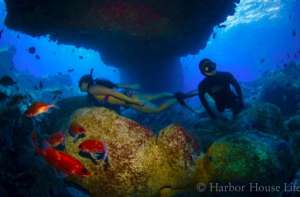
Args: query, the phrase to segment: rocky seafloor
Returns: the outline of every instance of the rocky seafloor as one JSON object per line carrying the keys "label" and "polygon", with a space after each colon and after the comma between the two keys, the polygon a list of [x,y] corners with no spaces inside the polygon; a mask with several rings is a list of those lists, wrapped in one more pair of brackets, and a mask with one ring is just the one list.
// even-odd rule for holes
{"label": "rocky seafloor", "polygon": [[[90,106],[85,96],[76,96],[72,93],[57,100],[58,109],[54,109],[51,113],[43,115],[38,121],[34,121],[24,116],[24,110],[31,101],[27,98],[15,105],[7,105],[7,101],[1,101],[0,120],[0,196],[142,196],[199,196],[201,190],[201,196],[233,196],[247,196],[253,193],[216,193],[212,194],[209,190],[203,191],[201,186],[207,186],[211,183],[242,185],[253,183],[283,187],[288,184],[293,185],[299,185],[299,165],[300,159],[298,154],[300,137],[300,116],[298,108],[300,88],[300,81],[297,77],[300,72],[300,64],[290,63],[282,68],[268,73],[260,79],[252,83],[243,84],[243,88],[247,107],[234,120],[222,121],[213,121],[205,117],[200,117],[179,106],[175,106],[161,113],[155,114],[144,114],[129,110],[123,111],[119,114],[106,108]],[[42,139],[57,131],[64,131],[67,136],[65,152],[79,159],[92,172],[93,176],[82,179],[74,176],[62,177],[40,157],[36,155],[31,140],[31,134],[33,130],[37,131]],[[100,139],[106,142],[109,154],[109,167],[105,168],[101,161],[96,165],[89,159],[81,157],[78,153],[78,144],[85,138],[91,138]],[[87,131],[85,137],[74,144],[67,131],[69,124],[74,121],[79,122]],[[44,94],[49,88],[41,89],[37,95],[31,87],[24,88],[20,84],[20,95],[25,88],[34,100],[38,99],[48,101],[53,95]],[[279,192],[264,193],[263,196],[281,196],[298,195],[283,190]],[[5,74],[12,75],[18,83],[26,77],[7,70]],[[12,96],[17,90],[2,87],[3,91]],[[66,88],[55,85],[56,78],[51,83],[52,77],[47,77],[48,84],[52,84],[54,88]],[[38,83],[40,79],[36,79],[31,85]],[[67,76],[62,79],[67,80]]]}

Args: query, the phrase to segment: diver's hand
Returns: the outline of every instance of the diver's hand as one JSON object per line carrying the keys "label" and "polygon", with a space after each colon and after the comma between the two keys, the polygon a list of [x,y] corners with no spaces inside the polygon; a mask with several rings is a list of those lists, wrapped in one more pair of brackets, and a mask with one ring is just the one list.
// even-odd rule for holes
{"label": "diver's hand", "polygon": [[184,99],[185,95],[184,93],[180,92],[176,92],[174,95],[175,98],[180,100]]}
{"label": "diver's hand", "polygon": [[178,92],[174,94],[174,96],[179,103],[183,105],[184,104],[185,94],[181,92]]}
{"label": "diver's hand", "polygon": [[145,103],[138,100],[135,100],[133,104],[143,107],[145,104]]}

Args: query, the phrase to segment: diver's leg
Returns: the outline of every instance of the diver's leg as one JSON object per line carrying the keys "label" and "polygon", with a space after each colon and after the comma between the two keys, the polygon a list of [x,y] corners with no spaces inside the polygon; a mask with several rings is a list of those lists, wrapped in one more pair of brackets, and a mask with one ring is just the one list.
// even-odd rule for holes
{"label": "diver's leg", "polygon": [[160,105],[154,109],[152,109],[153,112],[158,113],[165,110],[173,105],[174,105],[178,102],[177,101],[176,99],[170,99]]}
{"label": "diver's leg", "polygon": [[236,100],[232,105],[231,109],[233,113],[234,117],[236,117],[242,110],[243,109],[241,103],[240,105],[240,101]]}
{"label": "diver's leg", "polygon": [[222,111],[223,113],[226,107],[225,103],[221,102],[216,102],[215,101],[218,112],[222,113]]}
{"label": "diver's leg", "polygon": [[138,84],[116,84],[117,87],[120,88],[132,90],[136,90],[140,89],[140,85]]}
{"label": "diver's leg", "polygon": [[228,108],[232,111],[233,115],[233,118],[236,118],[238,114],[242,111],[243,107],[241,103],[241,102],[238,97],[234,96],[233,97],[230,104],[229,104]]}
{"label": "diver's leg", "polygon": [[138,98],[129,97],[126,95],[116,91],[113,89],[108,88],[99,86],[92,88],[90,88],[90,92],[93,96],[97,97],[97,95],[111,96],[124,101],[124,102],[137,105],[144,105],[144,103],[140,100],[136,99]]}
{"label": "diver's leg", "polygon": [[148,95],[144,96],[146,100],[147,99],[148,101],[152,101],[165,98],[169,98],[174,97],[174,94],[165,92],[163,93],[162,93],[154,95]]}

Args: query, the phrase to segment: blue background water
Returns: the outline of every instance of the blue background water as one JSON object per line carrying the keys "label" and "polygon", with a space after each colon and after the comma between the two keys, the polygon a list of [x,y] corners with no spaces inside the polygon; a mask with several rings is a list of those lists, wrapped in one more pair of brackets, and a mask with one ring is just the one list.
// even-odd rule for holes
{"label": "blue background water", "polygon": [[[224,23],[226,28],[215,28],[215,40],[212,35],[205,48],[195,55],[190,55],[181,58],[184,75],[184,89],[187,90],[195,89],[201,77],[198,67],[199,60],[204,57],[210,57],[218,63],[220,70],[225,70],[233,72],[239,80],[244,81],[255,80],[262,72],[282,66],[286,62],[293,60],[299,61],[300,55],[295,58],[293,54],[300,49],[300,0],[241,0],[235,15],[230,17]],[[0,29],[4,29],[3,35],[0,41],[0,47],[12,45],[17,48],[17,52],[14,61],[17,69],[30,72],[35,75],[40,76],[53,75],[59,72],[67,72],[68,69],[74,68],[73,79],[75,83],[81,75],[89,72],[90,68],[95,68],[95,76],[102,77],[118,82],[120,81],[119,72],[116,68],[106,65],[102,62],[100,53],[92,50],[59,44],[50,40],[47,36],[36,38],[11,30],[7,29],[4,24],[5,12],[5,6],[3,0],[0,0]],[[27,49],[31,46],[37,47],[37,54],[42,58],[39,60],[35,59],[34,55],[28,54]],[[297,33],[296,37],[291,36],[294,29]],[[266,59],[264,63],[259,62],[262,58]],[[286,57],[289,53],[291,58]],[[85,57],[81,60],[79,56]]]}

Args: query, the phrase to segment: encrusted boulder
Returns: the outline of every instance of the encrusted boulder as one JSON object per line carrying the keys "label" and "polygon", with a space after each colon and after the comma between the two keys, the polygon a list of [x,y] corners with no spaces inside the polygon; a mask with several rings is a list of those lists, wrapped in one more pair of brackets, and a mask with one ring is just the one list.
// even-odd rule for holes
{"label": "encrusted boulder", "polygon": [[[90,192],[92,196],[130,196],[134,195],[143,196],[170,195],[179,191],[186,189],[190,183],[193,171],[193,144],[192,140],[184,129],[177,125],[172,125],[162,130],[159,136],[154,135],[152,131],[139,125],[134,121],[120,116],[116,113],[105,108],[94,108],[83,108],[77,111],[72,117],[71,121],[75,121],[81,124],[86,130],[86,136],[74,144],[71,136],[67,137],[66,144],[66,151],[77,158],[85,164],[88,169],[92,172],[93,176],[84,179],[73,177],[69,177],[70,181],[78,184]],[[99,139],[106,143],[108,148],[108,159],[109,164],[106,169],[101,161],[96,165],[89,159],[80,156],[78,146],[84,139]]]}
{"label": "encrusted boulder", "polygon": [[198,161],[195,179],[195,182],[208,184],[209,182],[225,184],[227,183],[247,185],[250,183],[258,183],[266,185],[270,184],[273,185],[279,185],[289,181],[294,174],[295,170],[292,156],[292,152],[287,142],[271,135],[259,132],[238,132],[220,139],[213,143],[204,157]]}
{"label": "encrusted boulder", "polygon": [[286,124],[286,128],[290,131],[300,131],[300,116],[299,115],[291,117],[288,121],[287,119],[285,126]]}
{"label": "encrusted boulder", "polygon": [[[286,136],[290,143],[292,147],[294,152],[297,153],[300,151],[300,115],[292,117],[290,119],[286,121],[285,126],[287,130],[286,131]],[[300,156],[297,154],[295,154],[295,158],[297,162],[297,164],[300,164]]]}
{"label": "encrusted boulder", "polygon": [[254,104],[250,107],[239,114],[234,124],[233,129],[239,131],[243,131],[256,130],[268,133],[277,134],[279,134],[283,127],[283,124],[281,112],[279,108],[275,105],[268,103],[258,103]]}

